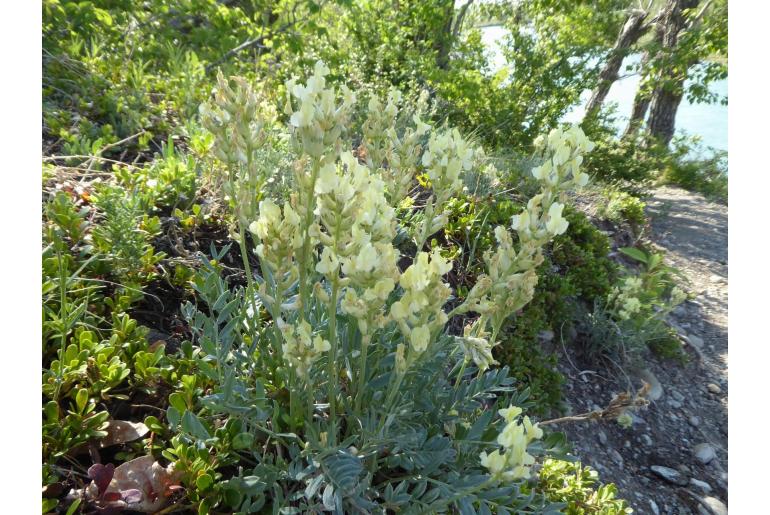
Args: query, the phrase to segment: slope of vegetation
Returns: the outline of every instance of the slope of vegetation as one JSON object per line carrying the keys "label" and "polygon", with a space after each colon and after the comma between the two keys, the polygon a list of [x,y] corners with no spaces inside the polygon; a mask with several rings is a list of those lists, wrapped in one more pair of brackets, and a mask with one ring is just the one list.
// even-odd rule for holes
{"label": "slope of vegetation", "polygon": [[[543,344],[571,328],[580,334],[568,350],[633,368],[670,333],[663,319],[685,296],[674,275],[650,249],[626,248],[624,260],[610,256],[610,240],[574,205],[574,191],[587,188],[606,200],[604,218],[640,234],[646,222],[640,206],[652,182],[666,180],[727,199],[718,158],[704,168],[687,160],[680,148],[653,147],[645,135],[618,142],[599,115],[579,127],[560,127],[559,120],[585,89],[598,85],[600,69],[585,63],[610,51],[624,19],[624,2],[527,2],[455,6],[452,1],[405,2],[152,0],[43,1],[42,511],[62,513],[126,510],[153,513],[385,513],[627,513],[628,505],[569,454],[569,444],[547,419],[561,414],[561,375]],[[505,47],[510,71],[491,76],[475,22],[491,16],[517,30]],[[623,420],[645,400],[634,393],[619,397],[601,416]]]}

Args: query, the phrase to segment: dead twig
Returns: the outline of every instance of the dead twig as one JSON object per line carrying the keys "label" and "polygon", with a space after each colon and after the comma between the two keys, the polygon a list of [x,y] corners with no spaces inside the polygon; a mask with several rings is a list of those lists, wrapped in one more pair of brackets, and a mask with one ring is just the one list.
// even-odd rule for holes
{"label": "dead twig", "polygon": [[556,424],[566,422],[580,422],[592,420],[600,420],[615,419],[629,409],[636,409],[647,406],[649,402],[646,397],[651,387],[649,383],[643,381],[643,385],[633,396],[627,392],[616,395],[604,409],[596,410],[578,415],[562,417],[540,422],[540,426]]}

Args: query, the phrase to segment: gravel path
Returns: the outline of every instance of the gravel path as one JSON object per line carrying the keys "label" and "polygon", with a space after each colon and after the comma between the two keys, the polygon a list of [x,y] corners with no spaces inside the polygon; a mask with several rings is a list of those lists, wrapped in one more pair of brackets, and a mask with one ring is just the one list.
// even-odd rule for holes
{"label": "gravel path", "polygon": [[[689,360],[685,365],[651,356],[646,364],[654,382],[660,383],[663,395],[635,415],[632,427],[625,429],[613,422],[572,424],[561,427],[574,445],[574,452],[585,463],[597,469],[603,481],[614,482],[618,487],[620,496],[628,500],[636,513],[667,514],[727,514],[727,440],[728,384],[727,279],[728,275],[727,228],[727,207],[708,201],[701,196],[678,188],[663,187],[656,190],[647,207],[651,221],[650,242],[666,254],[666,262],[682,271],[689,283],[684,286],[696,297],[687,301],[672,314],[670,321],[682,336]],[[626,380],[596,365],[578,363],[576,368],[565,356],[560,362],[560,369],[567,379],[565,398],[572,412],[578,413],[606,406],[615,393],[625,390]]]}

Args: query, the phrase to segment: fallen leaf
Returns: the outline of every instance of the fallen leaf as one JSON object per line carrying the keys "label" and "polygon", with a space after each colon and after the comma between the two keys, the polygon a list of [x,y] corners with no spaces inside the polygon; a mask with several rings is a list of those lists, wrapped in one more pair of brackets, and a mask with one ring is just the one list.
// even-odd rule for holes
{"label": "fallen leaf", "polygon": [[148,352],[155,352],[158,348],[162,346],[165,347],[166,343],[164,340],[157,340],[151,344],[148,348]]}
{"label": "fallen leaf", "polygon": [[107,491],[121,491],[127,509],[149,513],[161,509],[167,504],[168,498],[173,492],[173,486],[177,486],[179,474],[175,472],[173,463],[165,468],[148,455],[127,462],[116,468],[112,483]]}
{"label": "fallen leaf", "polygon": [[143,423],[136,423],[128,421],[115,420],[111,420],[104,430],[108,433],[99,442],[99,447],[103,448],[136,440],[144,436],[149,432],[149,428]]}

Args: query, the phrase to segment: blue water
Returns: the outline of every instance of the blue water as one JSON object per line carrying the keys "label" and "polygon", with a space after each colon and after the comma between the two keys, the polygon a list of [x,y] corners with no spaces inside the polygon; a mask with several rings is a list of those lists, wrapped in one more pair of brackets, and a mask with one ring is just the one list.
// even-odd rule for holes
{"label": "blue water", "polygon": [[[677,133],[700,137],[703,146],[710,147],[721,150],[727,150],[727,106],[719,104],[692,104],[685,98],[680,105],[677,114],[676,123]],[[614,83],[604,104],[617,103],[617,125],[619,132],[625,128],[640,78],[637,74],[620,79]],[[499,26],[482,27],[482,39],[487,48],[491,71],[495,73],[506,65],[506,61],[499,49],[497,41],[502,41],[508,31]],[[562,119],[566,122],[581,122],[585,105],[590,97],[591,91],[586,89],[581,96],[580,104],[576,106]],[[721,97],[727,97],[728,85],[726,79],[712,83],[709,89]],[[639,62],[639,55],[629,55],[625,61],[619,75],[624,75],[626,66]]]}

